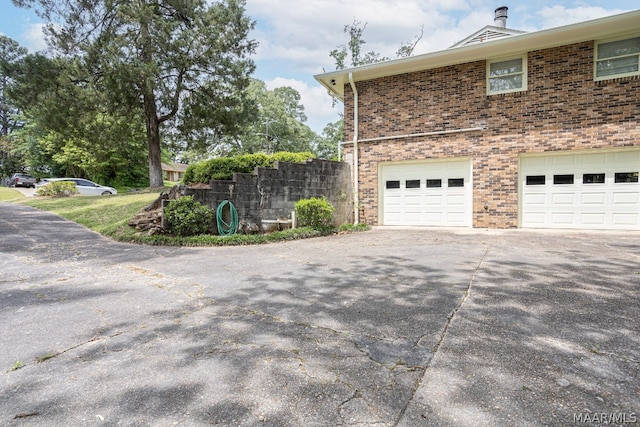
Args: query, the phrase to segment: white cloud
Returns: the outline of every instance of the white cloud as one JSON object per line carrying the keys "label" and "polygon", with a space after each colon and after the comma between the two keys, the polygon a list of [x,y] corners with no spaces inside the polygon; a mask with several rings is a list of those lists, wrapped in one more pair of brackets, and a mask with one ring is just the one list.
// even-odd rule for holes
{"label": "white cloud", "polygon": [[[259,25],[253,35],[260,43],[256,59],[283,59],[315,72],[324,68],[334,67],[328,51],[348,41],[348,35],[343,33],[344,26],[351,24],[355,20],[367,25],[363,37],[366,42],[363,50],[378,52],[385,56],[393,56],[402,43],[412,41],[424,25],[424,35],[417,47],[416,53],[423,53],[447,48],[485,26],[493,24],[494,10],[500,4],[487,0],[373,0],[345,3],[341,0],[309,0],[292,4],[291,0],[247,0],[247,12]],[[621,9],[607,9],[596,6],[578,6],[573,8],[560,5],[560,0],[544,1],[518,4],[509,10],[508,27],[530,31],[559,26],[623,12]]]}
{"label": "white cloud", "polygon": [[21,35],[25,43],[25,47],[29,49],[30,52],[35,52],[43,50],[47,48],[45,37],[43,31],[44,24],[39,23],[37,24],[29,24],[26,29]]}
{"label": "white cloud", "polygon": [[554,5],[554,6],[542,8],[538,14],[542,19],[542,24],[543,28],[551,28],[589,20],[625,12],[619,9],[605,9],[601,7],[586,7],[566,8],[560,5]]}
{"label": "white cloud", "polygon": [[[363,48],[365,52],[372,51],[378,52],[385,56],[393,56],[402,43],[412,41],[420,32],[420,28],[424,25],[424,36],[421,45],[424,49],[434,45],[433,38],[438,36],[439,29],[451,25],[451,18],[441,11],[464,10],[469,9],[469,2],[464,0],[442,0],[418,2],[414,0],[375,0],[364,2],[351,2],[346,4],[339,0],[312,0],[296,3],[294,7],[288,0],[247,0],[247,14],[258,22],[257,28],[252,35],[260,44],[257,51],[256,60],[270,59],[281,59],[289,61],[308,72],[315,73],[321,72],[323,67],[328,70],[333,69],[334,63],[328,52],[338,46],[348,42],[348,35],[343,32],[344,26],[351,24],[355,20],[367,25],[363,37],[366,42]],[[452,40],[444,48],[458,40]]]}

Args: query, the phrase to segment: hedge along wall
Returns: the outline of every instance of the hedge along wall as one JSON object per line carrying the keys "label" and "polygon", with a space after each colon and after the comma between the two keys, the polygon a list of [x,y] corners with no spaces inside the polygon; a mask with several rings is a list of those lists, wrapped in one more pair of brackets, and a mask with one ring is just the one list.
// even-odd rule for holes
{"label": "hedge along wall", "polygon": [[276,162],[274,168],[256,168],[253,173],[235,173],[232,180],[210,180],[209,188],[187,187],[185,195],[193,195],[195,199],[215,210],[222,201],[229,200],[237,209],[239,219],[253,222],[260,225],[262,220],[275,220],[281,218],[290,218],[296,202],[301,199],[324,196],[335,207],[334,218],[336,225],[353,222],[353,203],[350,166],[343,162],[314,159],[303,163]]}

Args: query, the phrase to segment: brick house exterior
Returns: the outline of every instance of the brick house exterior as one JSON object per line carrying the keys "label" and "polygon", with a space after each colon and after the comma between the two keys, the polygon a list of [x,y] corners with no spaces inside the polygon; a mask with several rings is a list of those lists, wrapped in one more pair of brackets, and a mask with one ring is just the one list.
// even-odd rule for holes
{"label": "brick house exterior", "polygon": [[[594,72],[598,47],[605,53],[605,42],[632,44],[630,60],[640,61],[640,11],[534,33],[506,35],[495,40],[455,47],[444,51],[319,75],[315,78],[344,101],[345,132],[344,161],[357,162],[356,184],[359,221],[374,225],[457,225],[488,228],[544,227],[565,228],[640,229],[640,185],[637,180],[640,163],[640,73],[637,65],[634,71],[602,77]],[[459,213],[469,220],[446,222],[438,212],[429,211],[429,198],[448,189],[428,188],[430,181],[446,188],[446,178],[429,181],[430,168],[452,160],[470,163],[470,172],[463,185],[469,186],[467,211]],[[522,88],[494,94],[488,94],[490,65],[503,59],[517,58],[524,69]],[[398,220],[388,205],[402,199]],[[401,172],[405,166],[407,171],[421,170],[404,181]],[[602,159],[608,159],[608,167],[596,166]],[[544,164],[548,165],[548,172],[534,167]],[[603,206],[600,210],[594,207],[601,198]],[[401,192],[402,198],[395,198],[393,191]],[[409,209],[412,202],[423,208]],[[566,168],[574,164],[575,172]]]}

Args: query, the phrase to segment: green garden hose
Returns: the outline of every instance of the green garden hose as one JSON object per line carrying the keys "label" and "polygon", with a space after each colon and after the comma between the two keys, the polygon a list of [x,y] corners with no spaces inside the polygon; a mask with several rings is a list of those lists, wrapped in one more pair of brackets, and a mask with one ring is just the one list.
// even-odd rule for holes
{"label": "green garden hose", "polygon": [[[219,204],[216,210],[216,217],[217,223],[218,233],[223,236],[228,236],[236,233],[239,224],[237,211],[234,205],[228,200],[225,200]],[[229,205],[230,222],[226,222],[223,217],[223,210],[226,205]]]}

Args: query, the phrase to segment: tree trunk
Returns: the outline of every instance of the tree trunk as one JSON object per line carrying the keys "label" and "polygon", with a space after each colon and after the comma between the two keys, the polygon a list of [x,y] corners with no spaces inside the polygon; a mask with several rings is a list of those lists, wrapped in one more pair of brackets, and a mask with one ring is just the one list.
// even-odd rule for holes
{"label": "tree trunk", "polygon": [[159,129],[160,121],[157,115],[157,110],[154,96],[148,94],[144,96],[144,108],[145,114],[148,149],[149,175],[150,183],[150,188],[155,188],[162,187],[164,183],[163,178],[161,162],[160,133]]}
{"label": "tree trunk", "polygon": [[[162,187],[164,183],[162,174],[161,159],[160,136],[160,119],[158,115],[155,95],[152,80],[143,78],[142,88],[147,137],[150,187],[155,188]],[[141,21],[140,34],[142,41],[142,49],[141,56],[143,63],[150,64],[153,62],[150,32],[147,20],[143,17]]]}
{"label": "tree trunk", "polygon": [[6,98],[6,92],[8,84],[8,79],[5,75],[2,78],[2,83],[0,89],[0,108],[3,108],[0,112],[2,123],[0,123],[0,136],[7,136],[9,133],[9,109],[8,104]]}

